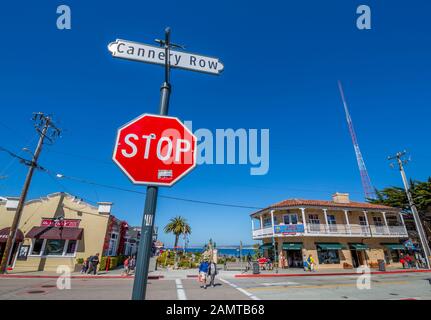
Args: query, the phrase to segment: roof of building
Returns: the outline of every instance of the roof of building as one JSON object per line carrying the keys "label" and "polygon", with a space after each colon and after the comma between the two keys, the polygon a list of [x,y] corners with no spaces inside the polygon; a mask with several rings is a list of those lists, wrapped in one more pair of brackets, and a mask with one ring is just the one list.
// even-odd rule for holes
{"label": "roof of building", "polygon": [[396,208],[383,205],[374,204],[363,202],[358,202],[350,201],[347,203],[341,203],[332,201],[324,200],[314,200],[298,199],[288,199],[274,204],[268,207],[253,213],[252,215],[258,213],[271,209],[281,208],[286,207],[298,207],[302,206],[307,207],[312,207],[335,208],[357,209],[370,210],[374,210],[401,211],[401,209]]}

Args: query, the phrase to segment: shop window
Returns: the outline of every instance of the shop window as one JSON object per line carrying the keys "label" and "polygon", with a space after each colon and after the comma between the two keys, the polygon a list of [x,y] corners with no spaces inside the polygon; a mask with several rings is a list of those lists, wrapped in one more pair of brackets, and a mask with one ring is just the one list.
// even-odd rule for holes
{"label": "shop window", "polygon": [[319,264],[338,264],[340,263],[339,252],[338,250],[318,250],[318,256]]}
{"label": "shop window", "polygon": [[44,239],[33,239],[33,246],[31,254],[34,255],[41,255],[41,253],[43,245]]}
{"label": "shop window", "polygon": [[66,254],[67,255],[71,255],[73,256],[75,254],[77,246],[77,241],[75,240],[69,240],[67,245]]}
{"label": "shop window", "polygon": [[44,255],[48,255],[46,256],[53,255],[59,255],[59,256],[63,255],[63,253],[65,245],[66,240],[61,240],[57,239],[53,240],[50,239],[46,241],[45,251]]}

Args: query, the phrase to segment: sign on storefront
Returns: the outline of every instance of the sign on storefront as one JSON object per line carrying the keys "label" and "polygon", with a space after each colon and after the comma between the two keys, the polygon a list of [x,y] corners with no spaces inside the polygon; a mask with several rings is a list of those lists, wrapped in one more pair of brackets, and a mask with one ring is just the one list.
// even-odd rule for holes
{"label": "sign on storefront", "polygon": [[80,220],[64,219],[65,220],[47,219],[42,219],[42,221],[41,226],[46,227],[61,227],[78,228],[80,223]]}
{"label": "sign on storefront", "polygon": [[282,225],[274,226],[274,233],[279,234],[290,234],[303,233],[305,232],[304,225],[300,224],[293,224],[289,225]]}

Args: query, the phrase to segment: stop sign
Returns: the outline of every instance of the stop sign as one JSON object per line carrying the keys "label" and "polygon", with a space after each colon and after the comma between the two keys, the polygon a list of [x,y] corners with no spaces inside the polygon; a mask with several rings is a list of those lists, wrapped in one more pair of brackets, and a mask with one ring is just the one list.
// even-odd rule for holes
{"label": "stop sign", "polygon": [[171,186],[193,169],[196,165],[196,138],[190,130],[182,124],[178,118],[146,114],[144,114],[120,128],[117,135],[113,158],[114,161],[131,180],[134,184],[141,184],[167,186]]}

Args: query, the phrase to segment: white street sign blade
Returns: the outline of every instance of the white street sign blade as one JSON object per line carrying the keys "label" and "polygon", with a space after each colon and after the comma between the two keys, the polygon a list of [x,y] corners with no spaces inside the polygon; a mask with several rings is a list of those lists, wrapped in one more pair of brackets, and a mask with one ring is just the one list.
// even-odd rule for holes
{"label": "white street sign blade", "polygon": [[[163,65],[165,64],[165,49],[162,47],[158,47],[141,43],[118,39],[116,41],[109,44],[108,49],[114,57],[130,60]],[[222,63],[216,58],[185,52],[170,49],[170,61],[171,67],[218,75],[222,72],[224,67]]]}

